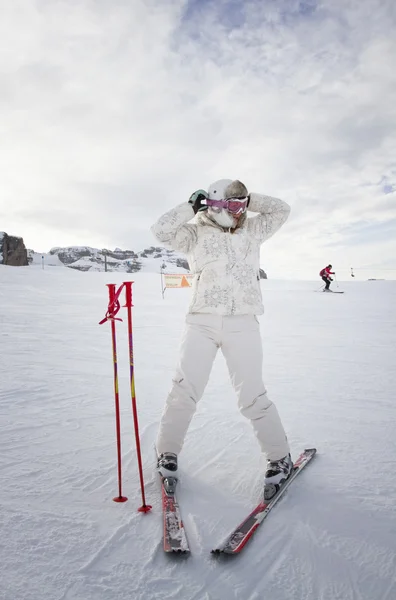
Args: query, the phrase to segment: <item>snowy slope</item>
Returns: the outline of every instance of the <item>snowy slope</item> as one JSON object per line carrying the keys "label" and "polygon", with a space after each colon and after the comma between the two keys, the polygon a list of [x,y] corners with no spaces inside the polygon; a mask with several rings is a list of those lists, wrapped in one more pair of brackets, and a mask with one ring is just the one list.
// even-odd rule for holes
{"label": "snowy slope", "polygon": [[39,253],[32,251],[34,250],[29,250],[28,253],[30,260],[30,266],[35,267],[39,266],[43,268],[56,266],[57,267],[63,267],[65,266],[60,260],[57,254],[43,253]]}
{"label": "snowy slope", "polygon": [[162,552],[159,489],[154,470],[153,446],[161,411],[172,375],[190,289],[167,290],[163,301],[158,274],[134,273],[134,339],[136,382],[147,498],[154,510],[146,515],[136,512],[141,505],[128,383],[126,323],[117,326],[123,442],[124,492],[130,499],[125,505],[111,502],[117,491],[112,360],[109,324],[97,325],[107,308],[106,283],[123,282],[126,274],[0,266],[1,351],[0,400],[1,435],[0,440],[0,598],[6,600],[265,600],[393,600],[396,596],[396,478],[395,469],[396,371],[394,367],[396,282],[343,283],[344,295],[314,293],[321,283],[261,281],[267,313],[261,320],[265,357],[264,374],[269,393],[282,415],[295,455],[303,446],[317,446],[318,457],[285,496],[241,556],[225,561],[212,558],[209,552],[255,503],[262,484],[262,467],[258,447],[248,422],[239,414],[221,354],[194,419],[181,458],[180,502],[192,552],[188,559],[168,559]]}

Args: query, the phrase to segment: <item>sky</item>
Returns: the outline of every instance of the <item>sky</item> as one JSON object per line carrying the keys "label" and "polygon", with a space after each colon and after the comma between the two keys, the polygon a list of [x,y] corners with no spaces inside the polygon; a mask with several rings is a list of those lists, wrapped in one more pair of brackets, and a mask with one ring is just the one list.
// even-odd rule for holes
{"label": "sky", "polygon": [[271,277],[316,278],[320,269],[331,262],[340,279],[350,277],[351,266],[358,278],[381,277],[396,279],[396,37],[396,6],[393,0],[188,0],[3,0],[0,9],[0,230],[23,237],[27,247],[43,253],[55,246],[81,245],[138,250],[157,243],[149,228],[163,212],[188,199],[192,192],[222,178],[241,179],[250,191],[280,197],[292,206],[291,216],[282,230],[262,248],[261,263]]}

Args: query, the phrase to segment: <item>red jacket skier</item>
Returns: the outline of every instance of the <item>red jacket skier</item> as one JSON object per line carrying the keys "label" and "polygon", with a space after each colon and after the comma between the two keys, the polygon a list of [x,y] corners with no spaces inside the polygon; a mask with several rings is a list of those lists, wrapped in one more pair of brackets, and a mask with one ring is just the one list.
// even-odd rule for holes
{"label": "red jacket skier", "polygon": [[330,284],[333,280],[330,276],[335,274],[336,273],[331,271],[332,267],[331,263],[329,265],[321,270],[319,274],[326,285],[323,291],[329,291]]}

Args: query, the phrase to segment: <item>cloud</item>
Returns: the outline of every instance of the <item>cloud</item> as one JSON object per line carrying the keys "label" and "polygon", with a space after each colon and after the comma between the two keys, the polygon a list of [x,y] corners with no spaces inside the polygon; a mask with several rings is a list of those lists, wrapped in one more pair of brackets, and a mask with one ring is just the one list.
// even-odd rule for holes
{"label": "cloud", "polygon": [[64,245],[119,246],[136,250],[154,242],[148,227],[165,210],[189,197],[192,191],[222,177],[241,178],[251,190],[282,197],[292,205],[292,215],[282,231],[263,248],[262,262],[276,276],[287,272],[303,277],[316,276],[322,262],[328,263],[329,242],[342,248],[339,268],[348,271],[352,259],[363,266],[371,262],[374,243],[379,264],[396,251],[396,239],[381,243],[381,233],[392,229],[396,213],[393,190],[396,183],[396,77],[393,64],[396,51],[394,7],[390,0],[231,1],[136,0],[132,3],[122,0],[80,1],[6,0],[0,11],[0,35],[6,52],[0,54],[0,119],[3,124],[0,149],[0,229],[23,236],[29,247]]}

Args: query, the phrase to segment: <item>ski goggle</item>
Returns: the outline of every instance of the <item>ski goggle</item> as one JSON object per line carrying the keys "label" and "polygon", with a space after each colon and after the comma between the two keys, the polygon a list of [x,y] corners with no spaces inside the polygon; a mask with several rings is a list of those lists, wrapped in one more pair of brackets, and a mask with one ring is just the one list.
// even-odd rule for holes
{"label": "ski goggle", "polygon": [[236,215],[244,213],[246,211],[248,199],[246,196],[241,198],[233,198],[225,200],[215,200],[207,199],[203,202],[208,206],[220,209],[224,208],[232,214]]}

